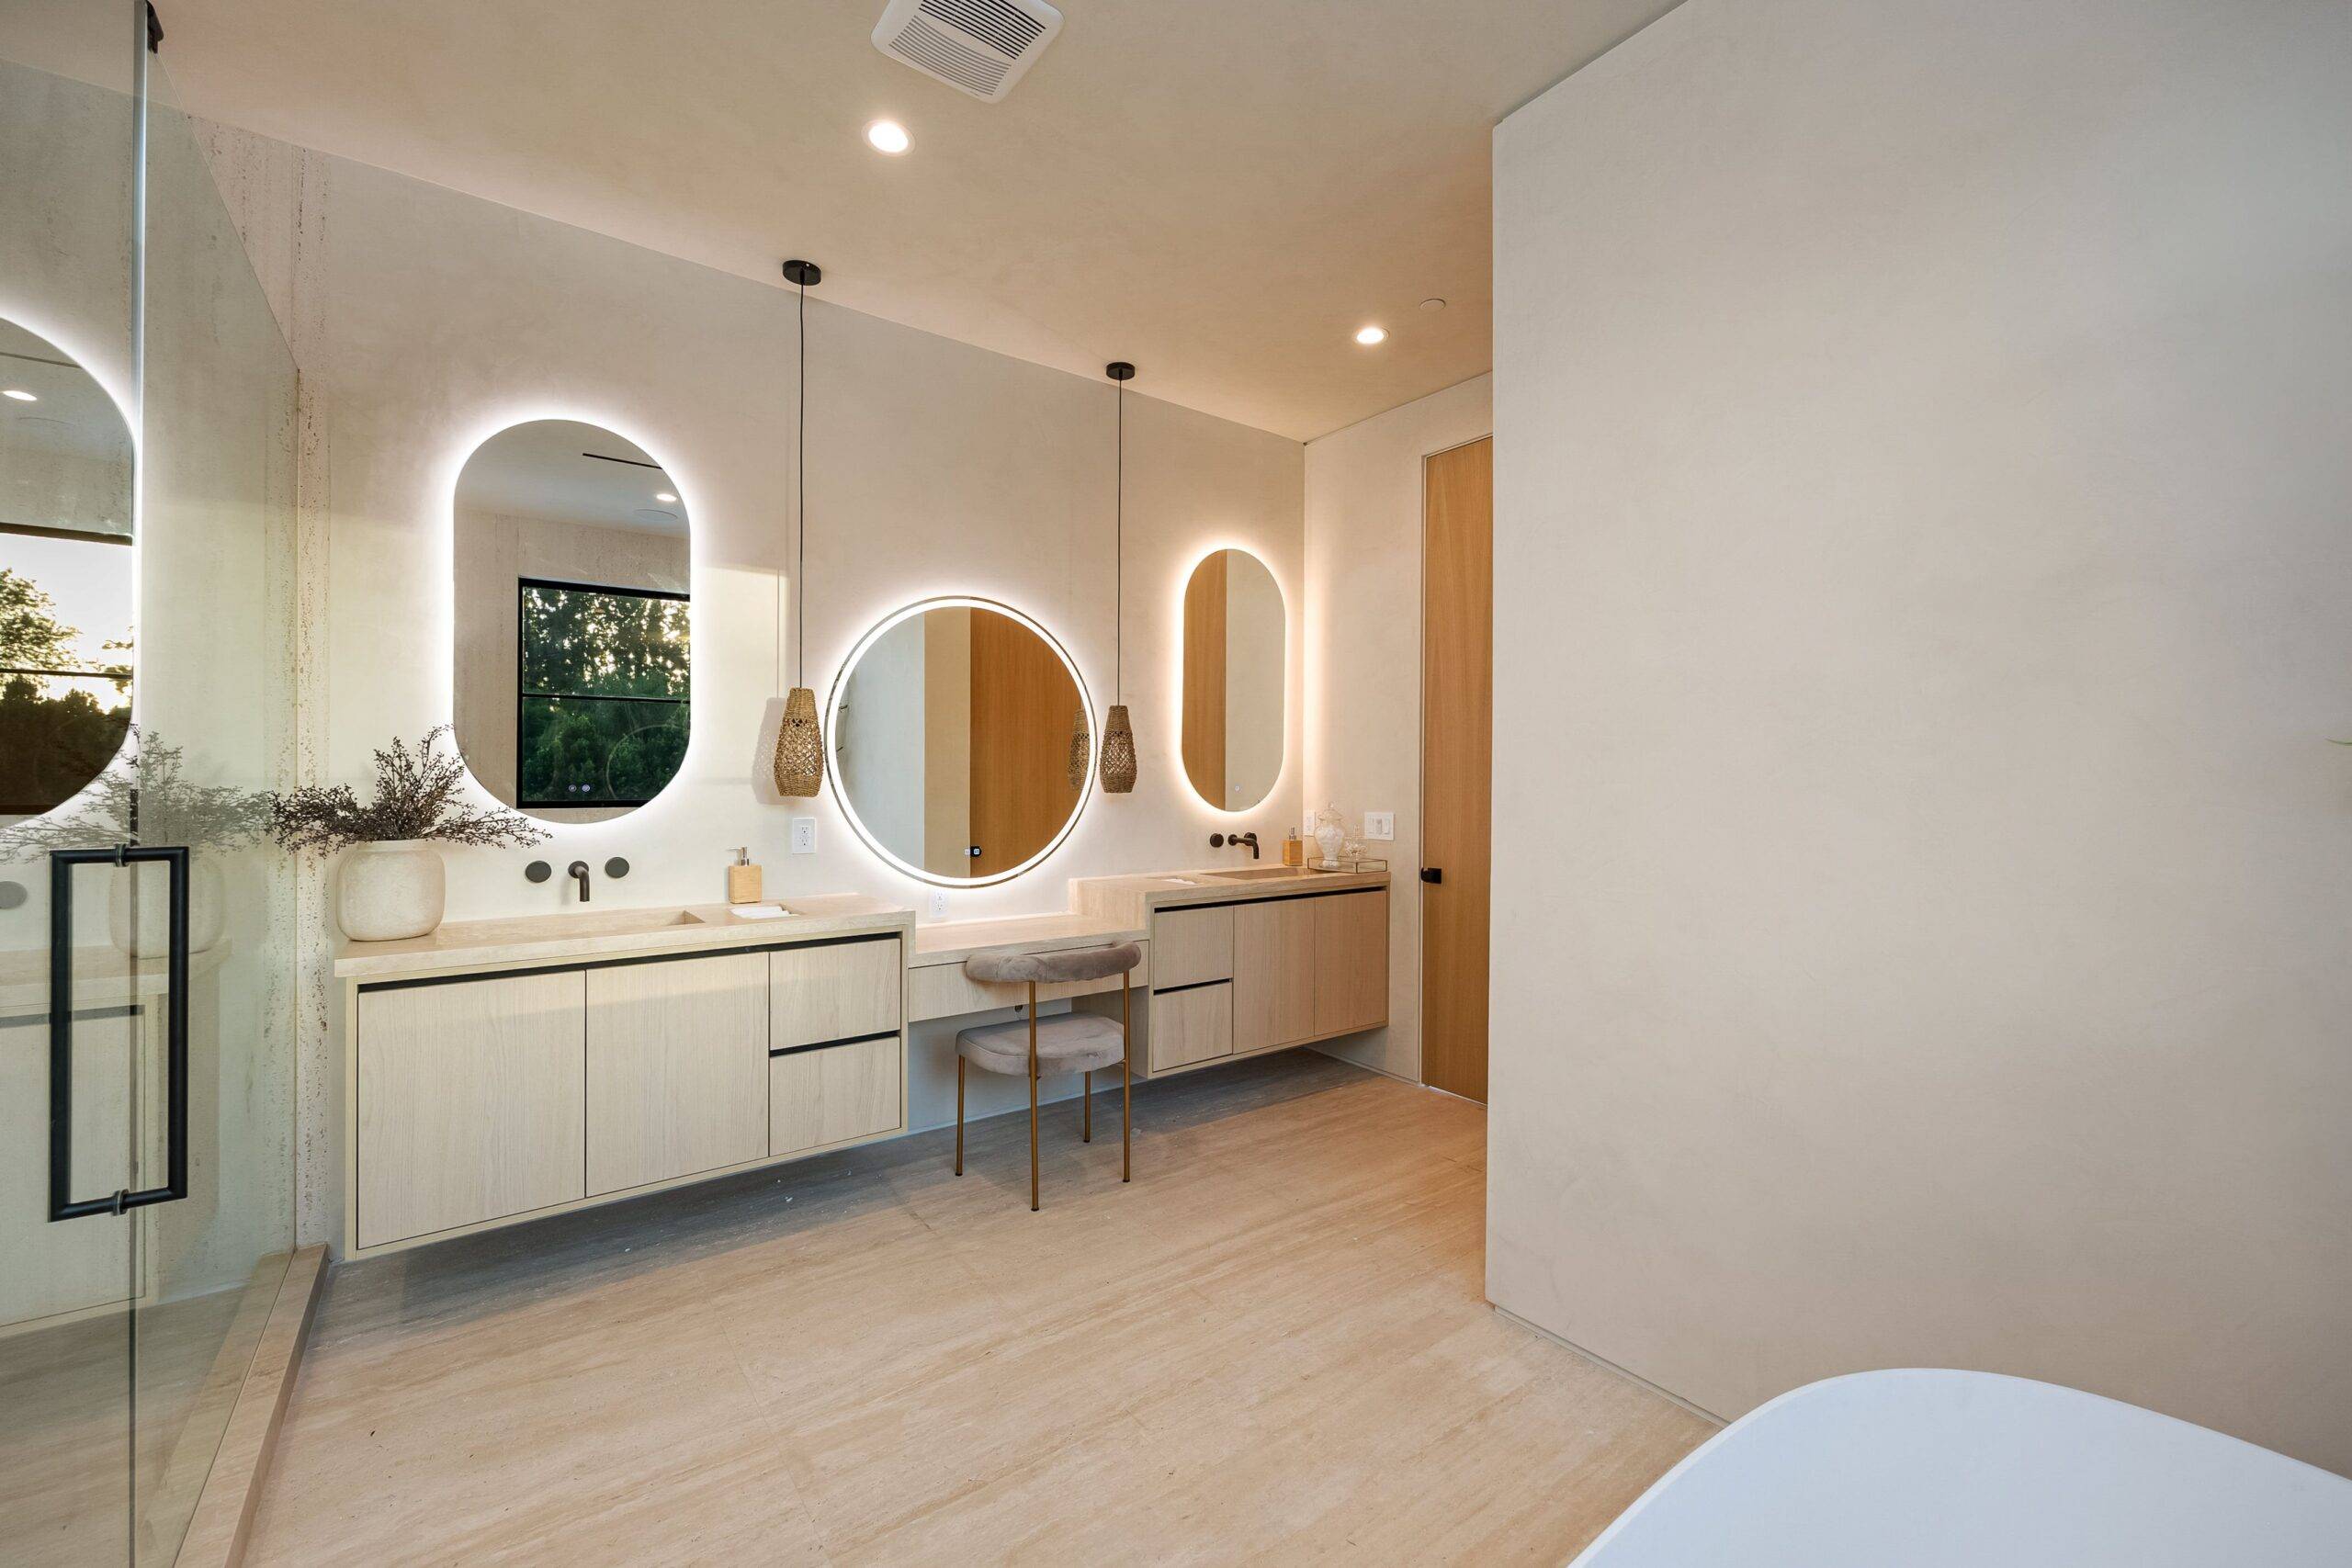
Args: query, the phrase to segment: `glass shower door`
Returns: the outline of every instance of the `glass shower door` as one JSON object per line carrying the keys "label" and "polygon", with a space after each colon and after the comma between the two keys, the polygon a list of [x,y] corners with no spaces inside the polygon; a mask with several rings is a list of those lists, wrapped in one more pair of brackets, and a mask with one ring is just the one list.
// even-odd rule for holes
{"label": "glass shower door", "polygon": [[293,1234],[292,868],[261,840],[266,795],[288,780],[293,749],[293,365],[208,166],[198,127],[178,110],[142,5],[119,0],[0,0],[0,1562],[160,1564],[177,1559],[288,1256]]}
{"label": "glass shower door", "polygon": [[[138,383],[134,324],[138,130],[134,12],[130,6],[0,1],[0,1562],[121,1565],[131,1559],[131,1359],[137,1217],[125,1210],[53,1220],[56,1205],[138,1190],[141,1030],[152,1025],[131,963],[107,942],[104,915],[122,867],[50,857],[56,851],[106,852],[122,837],[106,818],[105,777],[121,778],[134,703],[127,648],[136,623],[134,455]],[[83,958],[62,986],[52,972],[57,952]]]}

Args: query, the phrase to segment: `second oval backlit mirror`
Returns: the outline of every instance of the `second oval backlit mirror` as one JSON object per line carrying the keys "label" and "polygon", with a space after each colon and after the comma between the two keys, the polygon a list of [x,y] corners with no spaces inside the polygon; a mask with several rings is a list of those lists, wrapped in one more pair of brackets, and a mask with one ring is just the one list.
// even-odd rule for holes
{"label": "second oval backlit mirror", "polygon": [[836,682],[826,726],[834,788],[861,838],[899,868],[928,881],[968,886],[1004,879],[1034,865],[1067,836],[1083,806],[1091,763],[1091,748],[1073,761],[1073,735],[1095,733],[1069,655],[1040,626],[1009,607],[977,599],[949,598],[911,605],[883,621],[860,640]]}
{"label": "second oval backlit mirror", "polygon": [[595,424],[547,419],[505,428],[477,447],[459,476],[455,501],[455,736],[469,770],[502,803],[555,820],[591,820],[614,816],[654,798],[679,769],[690,734],[690,550],[687,516],[673,479],[638,446]]}
{"label": "second oval backlit mirror", "polygon": [[1284,750],[1286,665],[1285,614],[1280,589],[1264,563],[1245,551],[1227,548],[1211,553],[1197,565],[1187,585],[1184,606],[1182,753],[1187,777],[1204,802],[1231,812],[1250,809],[1269,795],[1282,771]]}

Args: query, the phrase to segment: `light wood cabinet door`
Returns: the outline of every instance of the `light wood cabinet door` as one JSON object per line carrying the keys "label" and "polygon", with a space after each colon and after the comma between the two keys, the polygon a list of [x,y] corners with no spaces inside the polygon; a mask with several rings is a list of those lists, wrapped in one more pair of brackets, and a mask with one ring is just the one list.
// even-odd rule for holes
{"label": "light wood cabinet door", "polygon": [[854,1039],[895,1031],[899,1028],[904,975],[899,937],[816,943],[770,952],[769,1044],[773,1050]]}
{"label": "light wood cabinet door", "polygon": [[895,1130],[901,1124],[902,1038],[894,1036],[846,1044],[793,1051],[768,1059],[768,1151],[773,1156],[797,1153]]}
{"label": "light wood cabinet door", "polygon": [[1312,898],[1289,898],[1237,906],[1233,909],[1232,1051],[1237,1055],[1297,1043],[1315,1034],[1316,922]]}
{"label": "light wood cabinet door", "polygon": [[767,1153],[768,965],[763,954],[748,953],[594,968],[586,975],[586,1191],[596,1195],[761,1158]]}
{"label": "light wood cabinet door", "polygon": [[1233,986],[1218,982],[1178,991],[1155,994],[1150,1000],[1149,1036],[1149,1065],[1155,1073],[1233,1055]]}
{"label": "light wood cabinet door", "polygon": [[1153,916],[1152,937],[1155,987],[1168,988],[1233,977],[1233,906],[1214,908],[1164,910]]}
{"label": "light wood cabinet door", "polygon": [[358,1003],[356,1202],[357,1245],[371,1247],[547,1207],[583,1197],[584,975],[576,970],[361,992]]}
{"label": "light wood cabinet door", "polygon": [[1314,1027],[1317,1036],[1376,1027],[1386,1021],[1388,931],[1386,891],[1371,891],[1318,897],[1308,900],[1315,908]]}

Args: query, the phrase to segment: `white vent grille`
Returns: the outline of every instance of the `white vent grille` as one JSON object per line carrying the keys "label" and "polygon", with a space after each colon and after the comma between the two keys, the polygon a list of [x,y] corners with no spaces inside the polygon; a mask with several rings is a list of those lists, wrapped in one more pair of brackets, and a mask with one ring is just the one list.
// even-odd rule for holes
{"label": "white vent grille", "polygon": [[1004,97],[1061,28],[1060,12],[1039,0],[891,0],[872,37],[881,52],[973,96],[993,103]]}

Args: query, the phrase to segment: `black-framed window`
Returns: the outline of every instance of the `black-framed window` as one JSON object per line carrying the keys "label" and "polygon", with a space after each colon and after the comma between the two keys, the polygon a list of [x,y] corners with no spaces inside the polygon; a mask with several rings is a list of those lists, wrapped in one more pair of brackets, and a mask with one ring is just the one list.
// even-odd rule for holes
{"label": "black-framed window", "polygon": [[518,584],[517,805],[526,808],[640,806],[651,800],[677,772],[687,742],[690,712],[689,601],[683,593],[520,578]]}

